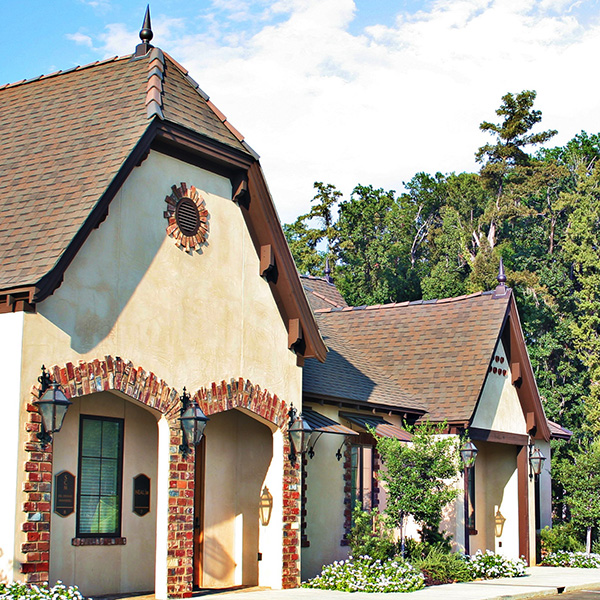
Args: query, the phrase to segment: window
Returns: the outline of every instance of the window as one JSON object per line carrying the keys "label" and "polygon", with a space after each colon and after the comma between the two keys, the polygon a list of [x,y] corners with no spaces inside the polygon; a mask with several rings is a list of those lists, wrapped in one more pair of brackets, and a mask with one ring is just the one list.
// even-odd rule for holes
{"label": "window", "polygon": [[80,419],[77,533],[77,537],[119,537],[121,532],[122,449],[123,445],[123,419],[117,419],[82,415]]}
{"label": "window", "polygon": [[364,510],[371,510],[373,506],[373,447],[369,445],[353,445],[351,448],[351,506],[352,512],[357,505]]}

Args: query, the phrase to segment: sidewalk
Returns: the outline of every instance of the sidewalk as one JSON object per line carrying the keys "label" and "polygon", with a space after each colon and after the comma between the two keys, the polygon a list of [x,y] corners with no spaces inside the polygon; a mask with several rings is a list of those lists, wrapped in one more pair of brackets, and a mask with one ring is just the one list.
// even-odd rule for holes
{"label": "sidewalk", "polygon": [[403,594],[393,593],[366,593],[358,592],[350,593],[300,588],[289,590],[274,590],[259,588],[223,593],[210,594],[207,599],[228,597],[232,600],[293,600],[301,599],[334,600],[488,600],[504,600],[532,598],[589,588],[600,589],[600,569],[581,569],[557,567],[532,567],[527,569],[527,576],[519,578],[509,578],[434,586],[415,592]]}

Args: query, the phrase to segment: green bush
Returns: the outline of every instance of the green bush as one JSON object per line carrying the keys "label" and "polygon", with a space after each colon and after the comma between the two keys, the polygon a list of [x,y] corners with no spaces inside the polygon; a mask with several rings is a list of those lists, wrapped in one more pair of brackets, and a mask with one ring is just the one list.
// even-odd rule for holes
{"label": "green bush", "polygon": [[587,554],[584,552],[569,552],[560,550],[556,552],[548,554],[541,563],[546,566],[555,566],[579,568],[600,568],[600,554]]}
{"label": "green bush", "polygon": [[303,587],[350,592],[362,591],[367,592],[411,592],[421,589],[424,585],[423,575],[409,564],[401,559],[390,559],[383,561],[366,556],[362,556],[356,559],[351,557],[347,560],[337,561],[330,565],[324,567],[320,575],[302,584]]}
{"label": "green bush", "polygon": [[9,584],[0,583],[0,600],[85,600],[79,591],[77,587],[64,585],[59,581],[55,586],[51,587],[44,584],[37,585],[33,584],[29,585],[21,582],[16,581]]}
{"label": "green bush", "polygon": [[448,583],[469,581],[474,580],[468,564],[463,555],[456,553],[447,553],[443,548],[431,548],[425,557],[410,562],[415,568],[420,570],[423,574],[426,585],[435,585]]}
{"label": "green bush", "polygon": [[467,565],[473,579],[493,579],[503,577],[519,577],[525,575],[525,562],[521,559],[510,559],[501,555],[486,550],[485,554],[478,550],[476,554],[467,557]]}
{"label": "green bush", "polygon": [[391,527],[386,526],[386,519],[375,509],[370,512],[355,508],[353,512],[353,526],[348,538],[351,556],[368,556],[374,559],[387,560],[385,559],[393,558],[397,550],[396,545],[390,533]]}
{"label": "green bush", "polygon": [[584,546],[577,538],[571,523],[561,523],[553,526],[552,528],[548,527],[543,528],[540,533],[541,541],[542,556],[560,551],[574,552],[583,550]]}

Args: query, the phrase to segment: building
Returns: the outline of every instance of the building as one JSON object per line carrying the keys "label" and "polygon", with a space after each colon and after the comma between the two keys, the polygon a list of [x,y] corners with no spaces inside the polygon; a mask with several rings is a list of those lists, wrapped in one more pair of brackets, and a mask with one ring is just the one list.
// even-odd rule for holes
{"label": "building", "polygon": [[[152,36],[148,12],[136,53],[0,87],[3,110],[0,119],[0,318],[4,412],[0,432],[3,519],[0,525],[0,577],[5,580],[45,581],[77,584],[85,595],[155,591],[157,598],[191,596],[193,586],[220,588],[241,585],[292,587],[299,584],[299,497],[297,471],[289,460],[288,413],[292,404],[300,408],[303,358],[324,359],[327,352],[300,284],[256,155],[180,64],[150,43]],[[37,403],[51,381],[57,382],[71,403],[59,432],[45,431]],[[202,442],[195,449],[182,438],[182,403],[201,408],[210,419]]]}
{"label": "building", "polygon": [[[462,551],[492,550],[514,558],[524,556],[529,563],[536,563],[536,531],[551,523],[550,459],[545,461],[540,477],[532,477],[529,458],[538,448],[547,459],[550,455],[549,438],[570,433],[546,420],[525,345],[515,300],[502,272],[496,290],[455,298],[349,308],[329,278],[303,277],[303,284],[330,353],[323,365],[311,359],[306,361],[303,388],[305,414],[318,431],[324,431],[314,449],[314,457],[305,461],[305,520],[303,524],[302,578],[314,577],[324,563],[347,556],[347,536],[351,527],[351,508],[357,503],[366,508],[385,507],[385,493],[375,476],[381,465],[369,427],[375,427],[377,434],[409,441],[410,436],[402,427],[426,420],[445,424],[448,435],[467,435],[479,449],[474,467],[465,471],[459,485],[463,492],[444,518],[443,527],[452,536],[455,548]],[[320,428],[319,419],[327,419]]]}

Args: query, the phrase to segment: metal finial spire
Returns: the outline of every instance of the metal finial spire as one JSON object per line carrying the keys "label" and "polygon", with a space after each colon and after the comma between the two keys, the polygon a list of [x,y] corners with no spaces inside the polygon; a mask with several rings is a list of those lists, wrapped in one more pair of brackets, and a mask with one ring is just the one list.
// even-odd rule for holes
{"label": "metal finial spire", "polygon": [[136,48],[135,56],[144,56],[152,47],[150,43],[153,37],[153,33],[151,27],[151,23],[149,5],[147,6],[143,23],[142,28],[139,33],[139,36],[142,42],[142,43],[137,45]]}
{"label": "metal finial spire", "polygon": [[325,275],[325,280],[329,283],[333,283],[333,279],[331,276],[331,270],[330,266],[329,259],[327,256],[326,260],[324,273]]}
{"label": "metal finial spire", "polygon": [[499,273],[497,277],[497,280],[499,284],[503,285],[505,284],[507,280],[504,269],[503,260],[504,259],[500,258]]}

